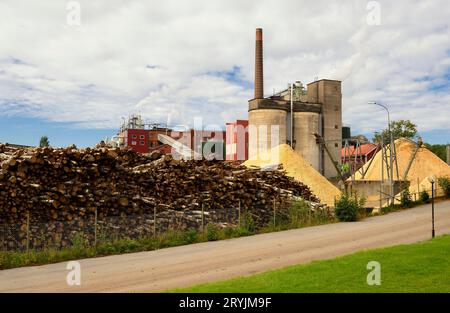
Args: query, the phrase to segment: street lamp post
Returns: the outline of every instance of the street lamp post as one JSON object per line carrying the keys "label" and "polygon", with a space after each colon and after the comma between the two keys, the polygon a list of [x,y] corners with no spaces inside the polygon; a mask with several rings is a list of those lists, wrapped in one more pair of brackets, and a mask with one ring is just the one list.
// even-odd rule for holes
{"label": "street lamp post", "polygon": [[431,176],[427,179],[430,181],[432,189],[432,238],[436,237],[435,236],[435,232],[434,213],[434,197],[435,199],[434,189],[435,177],[433,176],[435,175]]}
{"label": "street lamp post", "polygon": [[[369,102],[369,104],[374,104],[379,106],[386,110],[387,114],[388,130],[390,141],[390,150],[389,157],[390,169],[389,167],[390,175],[390,202],[393,206],[394,202],[394,189],[393,184],[394,186],[393,179],[393,152],[394,150],[393,145],[395,144],[393,138],[393,134],[391,131],[391,126],[390,113],[387,107],[387,106],[381,104],[376,102]],[[383,137],[383,132],[381,132],[381,136]]]}
{"label": "street lamp post", "polygon": [[294,83],[291,83],[290,86],[290,129],[291,127],[290,134],[290,140],[291,148],[294,149],[293,140],[293,133],[294,129],[293,122],[294,121],[293,114],[293,93]]}

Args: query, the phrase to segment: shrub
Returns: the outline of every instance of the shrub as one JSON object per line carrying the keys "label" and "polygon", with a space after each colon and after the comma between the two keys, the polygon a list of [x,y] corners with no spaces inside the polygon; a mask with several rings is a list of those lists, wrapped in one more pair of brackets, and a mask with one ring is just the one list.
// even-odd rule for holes
{"label": "shrub", "polygon": [[427,191],[423,190],[420,194],[420,198],[421,202],[425,203],[429,203],[430,199],[430,197]]}
{"label": "shrub", "polygon": [[443,189],[444,193],[447,198],[450,198],[450,178],[448,177],[439,177],[438,179],[438,183],[441,188]]}
{"label": "shrub", "polygon": [[113,254],[117,253],[116,246],[111,242],[101,242],[96,249],[98,254],[102,255],[106,255]]}
{"label": "shrub", "polygon": [[405,188],[401,193],[401,203],[402,207],[408,207],[408,208],[412,206],[413,204],[412,198],[408,188]]}
{"label": "shrub", "polygon": [[215,224],[208,224],[207,227],[206,233],[206,237],[208,241],[215,241],[219,239],[219,231],[220,233],[219,227]]}
{"label": "shrub", "polygon": [[233,238],[235,235],[235,228],[233,227],[225,227],[221,233],[221,239]]}
{"label": "shrub", "polygon": [[360,212],[364,204],[365,201],[362,197],[359,201],[356,194],[353,196],[347,193],[343,193],[341,197],[336,201],[335,208],[335,214],[339,221],[349,222],[350,221],[356,221],[358,218],[358,212]]}
{"label": "shrub", "polygon": [[75,233],[75,234],[72,239],[72,247],[75,249],[79,249],[79,250],[83,249],[88,246],[88,244],[82,233]]}
{"label": "shrub", "polygon": [[196,229],[188,229],[184,234],[184,241],[189,244],[196,242],[198,238],[198,233]]}
{"label": "shrub", "polygon": [[248,233],[254,233],[256,230],[256,224],[251,214],[249,213],[248,213],[243,216],[243,221],[242,228]]}

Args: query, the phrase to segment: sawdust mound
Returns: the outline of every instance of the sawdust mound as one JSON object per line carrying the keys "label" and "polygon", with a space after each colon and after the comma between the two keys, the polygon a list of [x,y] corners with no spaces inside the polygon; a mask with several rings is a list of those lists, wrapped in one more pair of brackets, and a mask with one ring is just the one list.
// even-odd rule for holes
{"label": "sawdust mound", "polygon": [[[430,180],[429,182],[429,177],[425,177],[419,184],[420,185],[410,186],[410,193],[412,189],[417,190],[420,192],[423,191],[427,191],[430,196],[431,196],[432,192],[432,186]],[[435,194],[436,197],[441,197],[445,195],[445,192],[442,190],[444,189],[439,188],[438,184],[434,184]]]}
{"label": "sawdust mound", "polygon": [[[443,161],[425,147],[420,147],[417,153],[406,178],[410,183],[410,193],[416,193],[425,189],[430,191],[432,185],[428,186],[427,177],[434,175],[438,177],[443,176],[450,176],[450,166]],[[394,167],[394,179],[402,179],[412,156],[416,148],[416,144],[410,140],[403,138],[395,140],[395,145],[397,154],[398,172],[398,177]],[[381,162],[382,154],[380,150],[374,157],[374,159],[363,180],[381,180]],[[355,175],[355,180],[362,180],[361,173],[358,171]],[[387,179],[387,170],[384,166],[384,178]],[[363,166],[364,171],[369,164],[369,163]]]}
{"label": "sawdust mound", "polygon": [[248,160],[243,164],[249,167],[253,166],[266,167],[282,164],[283,168],[288,176],[290,176],[308,186],[315,195],[318,196],[321,202],[330,206],[334,206],[334,199],[339,197],[341,193],[340,190],[331,183],[311,166],[305,159],[298,154],[287,144],[282,144],[265,153],[260,154],[257,158]]}

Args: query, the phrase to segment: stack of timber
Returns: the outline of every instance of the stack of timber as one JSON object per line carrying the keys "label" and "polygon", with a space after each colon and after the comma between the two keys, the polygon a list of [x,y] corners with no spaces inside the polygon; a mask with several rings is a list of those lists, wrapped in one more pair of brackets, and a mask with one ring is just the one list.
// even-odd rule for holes
{"label": "stack of timber", "polygon": [[[282,207],[287,207],[287,203],[298,197],[314,202],[320,201],[305,185],[287,176],[281,168],[268,172],[231,162],[198,160],[175,160],[171,157],[157,152],[147,155],[139,154],[127,149],[90,148],[78,149],[73,146],[61,149],[46,148],[18,149],[0,145],[0,224],[17,224],[23,231],[26,225],[37,225],[50,222],[55,222],[51,231],[64,239],[85,226],[86,222],[94,219],[104,221],[114,217],[116,222],[111,222],[108,227],[118,228],[121,223],[116,219],[132,216],[148,217],[145,221],[152,225],[155,214],[166,229],[177,220],[180,228],[196,227],[203,216],[208,221],[218,223],[236,223],[238,206],[244,212],[252,213],[260,224],[268,223],[273,216],[273,204]],[[71,228],[66,231],[57,223],[70,224]],[[208,213],[201,213],[201,208]],[[136,227],[130,226],[136,231]]]}

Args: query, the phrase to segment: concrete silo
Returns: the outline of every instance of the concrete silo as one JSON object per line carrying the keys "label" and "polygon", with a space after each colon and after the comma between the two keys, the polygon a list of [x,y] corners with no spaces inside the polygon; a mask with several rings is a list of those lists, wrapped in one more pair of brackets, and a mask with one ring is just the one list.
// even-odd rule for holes
{"label": "concrete silo", "polygon": [[294,121],[293,125],[294,133],[294,150],[302,156],[306,160],[316,169],[320,169],[320,152],[319,146],[316,142],[315,134],[320,134],[320,117],[319,113],[315,112],[294,112]]}

